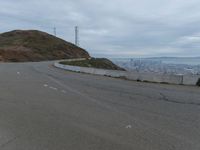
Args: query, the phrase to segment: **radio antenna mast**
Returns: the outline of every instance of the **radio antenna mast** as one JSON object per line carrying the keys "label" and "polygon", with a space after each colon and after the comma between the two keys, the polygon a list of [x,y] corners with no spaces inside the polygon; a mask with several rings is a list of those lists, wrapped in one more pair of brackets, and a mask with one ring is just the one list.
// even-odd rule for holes
{"label": "radio antenna mast", "polygon": [[56,29],[55,25],[53,29],[54,35],[55,36],[57,36]]}
{"label": "radio antenna mast", "polygon": [[79,46],[79,27],[77,26],[75,26],[75,45]]}

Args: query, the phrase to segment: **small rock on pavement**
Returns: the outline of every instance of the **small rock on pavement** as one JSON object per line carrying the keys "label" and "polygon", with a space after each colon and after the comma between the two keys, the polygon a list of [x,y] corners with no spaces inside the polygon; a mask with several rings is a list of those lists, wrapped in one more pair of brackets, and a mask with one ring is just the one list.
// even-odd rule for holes
{"label": "small rock on pavement", "polygon": [[128,125],[127,124],[126,129],[129,129],[133,127],[131,125]]}

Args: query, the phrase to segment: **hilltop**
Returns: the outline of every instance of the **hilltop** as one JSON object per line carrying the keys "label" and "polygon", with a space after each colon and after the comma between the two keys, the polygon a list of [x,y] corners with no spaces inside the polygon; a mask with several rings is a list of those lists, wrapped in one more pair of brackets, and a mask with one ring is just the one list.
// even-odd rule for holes
{"label": "hilltop", "polygon": [[63,40],[47,33],[35,30],[15,30],[13,31],[12,31],[0,34],[0,61],[5,62],[18,62],[35,61],[54,60],[58,59],[79,58],[89,58],[90,56],[87,51],[69,42]]}
{"label": "hilltop", "polygon": [[124,71],[126,70],[118,66],[108,59],[104,58],[92,58],[90,59],[83,60],[77,61],[64,61],[60,63],[66,65],[78,66],[85,67],[89,67],[103,69],[117,70],[121,70]]}

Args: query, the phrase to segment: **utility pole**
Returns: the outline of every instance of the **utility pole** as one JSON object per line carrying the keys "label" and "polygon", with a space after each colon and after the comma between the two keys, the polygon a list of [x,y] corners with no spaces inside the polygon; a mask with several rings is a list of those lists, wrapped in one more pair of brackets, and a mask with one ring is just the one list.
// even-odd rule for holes
{"label": "utility pole", "polygon": [[53,29],[54,35],[55,36],[57,36],[56,29],[55,25]]}
{"label": "utility pole", "polygon": [[75,26],[75,45],[79,46],[79,30],[78,26]]}

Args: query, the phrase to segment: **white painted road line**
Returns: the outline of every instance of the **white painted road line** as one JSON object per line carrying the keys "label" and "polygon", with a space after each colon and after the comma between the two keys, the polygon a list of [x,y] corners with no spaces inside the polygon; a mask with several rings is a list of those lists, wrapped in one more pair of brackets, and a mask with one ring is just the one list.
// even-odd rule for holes
{"label": "white painted road line", "polygon": [[50,89],[55,90],[59,90],[56,88],[51,86],[50,88],[49,86]]}
{"label": "white painted road line", "polygon": [[48,85],[46,84],[44,84],[44,87],[48,87]]}

